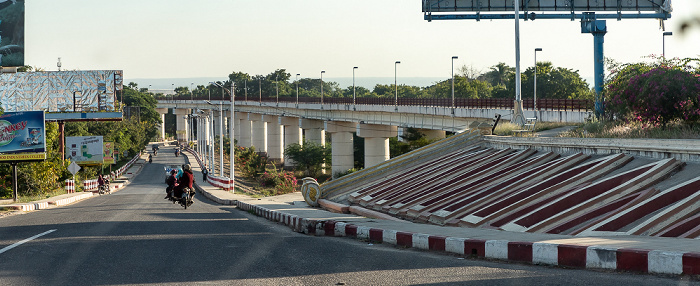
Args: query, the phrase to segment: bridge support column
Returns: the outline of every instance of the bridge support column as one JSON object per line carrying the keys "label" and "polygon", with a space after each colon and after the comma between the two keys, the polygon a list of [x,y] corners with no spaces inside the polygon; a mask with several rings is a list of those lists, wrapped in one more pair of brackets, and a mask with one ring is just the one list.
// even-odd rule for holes
{"label": "bridge support column", "polygon": [[365,138],[365,169],[379,164],[389,159],[390,159],[389,142],[389,138],[397,136],[397,127],[395,126],[368,124],[360,124],[357,136]]}
{"label": "bridge support column", "polygon": [[248,148],[252,146],[252,123],[249,119],[249,113],[242,112],[238,113],[240,119],[240,133],[238,139],[239,146]]}
{"label": "bridge support column", "polygon": [[353,144],[353,132],[356,131],[357,123],[351,122],[328,121],[326,125],[326,132],[331,133],[332,162],[331,160],[333,178],[336,178],[339,173],[343,173],[354,167]]}
{"label": "bridge support column", "polygon": [[[299,118],[295,117],[280,117],[280,123],[284,128],[284,149],[293,144],[303,144],[302,137],[302,131],[301,133]],[[292,167],[296,165],[294,161],[290,159],[283,155],[284,159],[284,163],[285,167]]]}
{"label": "bridge support column", "polygon": [[234,123],[233,121],[234,127],[234,139],[238,141],[238,142],[240,146],[241,136],[241,129],[240,131],[241,125],[241,117],[239,112],[234,112]]}
{"label": "bridge support column", "polygon": [[325,146],[325,140],[324,121],[320,120],[308,119],[301,119],[301,128],[304,130],[305,140],[311,142],[324,146]]}
{"label": "bridge support column", "polygon": [[446,131],[441,130],[423,129],[418,129],[419,132],[425,135],[427,139],[442,139],[446,138]]}
{"label": "bridge support column", "polygon": [[157,113],[158,112],[160,116],[161,122],[158,127],[159,133],[159,141],[165,141],[165,114],[169,113],[168,112],[168,108],[156,108]]}
{"label": "bridge support column", "polygon": [[267,152],[267,136],[266,125],[264,121],[262,121],[262,115],[254,113],[249,113],[249,120],[252,122],[251,141],[252,146],[254,146],[257,152]]}
{"label": "bridge support column", "polygon": [[267,125],[267,132],[268,158],[273,160],[276,162],[283,162],[283,127],[280,123],[280,116],[272,116],[264,115],[263,120]]}
{"label": "bridge support column", "polygon": [[188,141],[188,121],[183,117],[186,115],[190,114],[190,110],[188,109],[175,109],[174,112],[176,116],[176,128],[177,140],[183,142],[184,140],[184,142]]}
{"label": "bridge support column", "polygon": [[[305,140],[306,141],[318,144],[325,147],[325,140],[324,121],[320,120],[308,119],[301,119],[301,128],[304,130]],[[322,164],[322,173],[326,174],[325,168],[326,164]]]}

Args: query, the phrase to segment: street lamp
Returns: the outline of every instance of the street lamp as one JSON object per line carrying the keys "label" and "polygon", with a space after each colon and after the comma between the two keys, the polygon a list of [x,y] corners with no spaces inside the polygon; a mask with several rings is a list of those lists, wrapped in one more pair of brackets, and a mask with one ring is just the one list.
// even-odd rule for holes
{"label": "street lamp", "polygon": [[357,67],[353,67],[353,110],[355,110],[356,98],[355,80],[355,70],[359,68]]}
{"label": "street lamp", "polygon": [[662,38],[662,55],[665,59],[665,37],[667,36],[671,36],[674,34],[671,32],[664,32]]}
{"label": "street lamp", "polygon": [[455,94],[454,79],[455,81],[454,74],[454,60],[459,58],[457,57],[459,56],[452,56],[451,60],[452,64],[452,84],[451,82],[452,88],[452,93],[451,91],[452,99],[452,113],[454,116],[455,102]]}
{"label": "street lamp", "polygon": [[259,78],[259,102],[261,106],[262,104],[262,95],[261,82],[261,78]]}
{"label": "street lamp", "polygon": [[[320,77],[321,83],[321,105],[323,105],[323,78],[322,80],[323,75],[325,72],[326,71],[321,71],[321,79]],[[323,106],[320,107],[323,108]]]}
{"label": "street lamp", "polygon": [[278,75],[276,75],[276,79],[275,83],[276,87],[276,106],[280,105],[279,104],[279,100],[278,85]]}
{"label": "street lamp", "polygon": [[296,105],[298,106],[296,106],[298,109],[299,97],[298,80],[298,78],[300,74],[296,74]]}
{"label": "street lamp", "polygon": [[173,90],[172,97],[171,97],[174,102],[175,91],[174,84],[175,83],[171,84],[172,90]]}
{"label": "street lamp", "polygon": [[395,106],[397,111],[398,109],[398,95],[397,78],[397,65],[401,63],[400,61],[396,61],[395,64]]}
{"label": "street lamp", "polygon": [[191,101],[193,101],[193,83],[191,83],[190,91],[191,95]]}
{"label": "street lamp", "polygon": [[533,107],[535,115],[534,117],[537,118],[537,106],[536,104],[537,96],[537,53],[538,51],[542,51],[542,48],[536,48],[534,54],[535,60],[534,79],[534,83],[533,102]]}

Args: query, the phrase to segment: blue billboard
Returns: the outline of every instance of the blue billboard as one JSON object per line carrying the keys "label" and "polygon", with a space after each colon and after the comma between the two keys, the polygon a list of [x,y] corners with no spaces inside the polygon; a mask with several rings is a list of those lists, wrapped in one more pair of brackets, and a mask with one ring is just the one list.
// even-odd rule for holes
{"label": "blue billboard", "polygon": [[44,111],[28,111],[26,112],[7,112],[0,115],[0,161],[32,161],[45,160],[46,156],[45,117]]}
{"label": "blue billboard", "polygon": [[25,31],[25,0],[0,0],[0,66],[9,67],[17,67],[24,66],[24,49],[25,41],[24,37]]}

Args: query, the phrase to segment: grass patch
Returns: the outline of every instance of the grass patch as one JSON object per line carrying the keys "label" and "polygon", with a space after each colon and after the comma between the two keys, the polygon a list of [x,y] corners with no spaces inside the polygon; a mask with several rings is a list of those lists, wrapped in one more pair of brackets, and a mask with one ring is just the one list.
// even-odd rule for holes
{"label": "grass patch", "polygon": [[593,121],[584,124],[577,128],[561,134],[560,137],[591,138],[623,138],[632,139],[636,138],[663,139],[700,139],[700,125],[696,124],[687,124],[680,122],[674,122],[670,123],[665,126],[655,126],[645,125],[637,122],[631,123],[611,122]]}
{"label": "grass patch", "polygon": [[67,194],[67,193],[68,192],[61,188],[60,188],[53,191],[45,193],[32,196],[24,196],[18,197],[17,203],[27,203],[31,202],[45,199],[60,195]]}

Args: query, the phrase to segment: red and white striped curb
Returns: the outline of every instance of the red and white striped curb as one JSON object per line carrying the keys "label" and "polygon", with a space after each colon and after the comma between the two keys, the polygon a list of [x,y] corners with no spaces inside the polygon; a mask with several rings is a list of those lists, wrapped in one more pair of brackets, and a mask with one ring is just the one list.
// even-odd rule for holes
{"label": "red and white striped curb", "polygon": [[592,269],[606,269],[647,273],[700,275],[700,252],[679,252],[626,248],[612,248],[608,247],[531,242],[522,242],[502,240],[488,240],[450,237],[373,228],[334,221],[316,221],[242,202],[236,201],[236,207],[246,211],[251,211],[257,215],[288,226],[295,231],[313,235],[349,237],[420,249],[453,253],[460,255],[531,263],[537,264]]}

